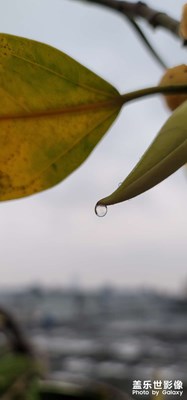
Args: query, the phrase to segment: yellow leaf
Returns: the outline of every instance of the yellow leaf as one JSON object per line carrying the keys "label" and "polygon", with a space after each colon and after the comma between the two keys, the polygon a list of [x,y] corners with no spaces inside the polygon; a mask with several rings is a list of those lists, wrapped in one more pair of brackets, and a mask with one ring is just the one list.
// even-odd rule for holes
{"label": "yellow leaf", "polygon": [[82,163],[87,157],[118,115],[123,102],[122,97],[114,87],[84,67],[62,52],[47,45],[23,38],[1,33],[0,38],[0,175],[0,200],[8,200],[23,197],[46,189],[60,182]]}

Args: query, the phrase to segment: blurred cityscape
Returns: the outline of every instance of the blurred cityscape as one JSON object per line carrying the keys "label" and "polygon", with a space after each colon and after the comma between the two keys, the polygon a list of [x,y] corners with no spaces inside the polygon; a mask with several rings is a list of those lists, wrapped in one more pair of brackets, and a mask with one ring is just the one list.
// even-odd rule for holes
{"label": "blurred cityscape", "polygon": [[[134,380],[152,380],[156,379],[181,380],[186,387],[187,383],[187,298],[179,298],[156,293],[146,290],[133,291],[104,288],[93,291],[86,291],[78,289],[51,290],[38,287],[12,291],[0,290],[0,304],[15,317],[37,354],[44,364],[47,378],[60,381],[70,379],[74,381],[88,379],[108,383],[132,395],[132,384]],[[0,335],[0,346],[3,346],[4,337]]]}

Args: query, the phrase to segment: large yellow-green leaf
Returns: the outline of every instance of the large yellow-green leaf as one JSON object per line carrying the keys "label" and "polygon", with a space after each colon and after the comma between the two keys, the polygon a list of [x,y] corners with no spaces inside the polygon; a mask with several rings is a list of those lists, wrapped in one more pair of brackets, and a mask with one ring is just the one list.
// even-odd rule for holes
{"label": "large yellow-green leaf", "polygon": [[166,122],[153,142],[133,170],[115,192],[114,192],[109,196],[99,201],[97,205],[102,205],[106,206],[125,201],[138,195],[146,191],[165,179],[187,162],[187,102],[186,102],[179,106]]}
{"label": "large yellow-green leaf", "polygon": [[47,45],[23,38],[9,35],[1,34],[0,39],[0,169],[0,200],[7,200],[26,196],[46,189],[56,184],[62,180],[83,162],[110,126],[116,117],[121,107],[122,99],[117,90],[105,81],[63,53]]}

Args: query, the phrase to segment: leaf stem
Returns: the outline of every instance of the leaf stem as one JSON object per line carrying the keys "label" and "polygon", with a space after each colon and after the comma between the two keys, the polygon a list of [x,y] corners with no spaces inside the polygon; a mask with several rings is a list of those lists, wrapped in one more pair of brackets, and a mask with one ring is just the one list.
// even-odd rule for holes
{"label": "leaf stem", "polygon": [[122,105],[130,101],[132,101],[142,97],[144,97],[156,94],[168,94],[185,93],[187,94],[187,85],[172,85],[170,86],[156,86],[143,89],[124,94],[121,97]]}

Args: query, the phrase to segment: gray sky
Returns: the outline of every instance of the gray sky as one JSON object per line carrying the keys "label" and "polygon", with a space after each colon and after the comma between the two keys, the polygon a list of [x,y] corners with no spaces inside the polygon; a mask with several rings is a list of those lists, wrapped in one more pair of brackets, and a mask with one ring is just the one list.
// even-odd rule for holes
{"label": "gray sky", "polygon": [[[130,201],[109,208],[107,216],[103,218],[96,217],[94,213],[94,205],[100,198],[110,194],[127,175],[145,150],[169,115],[160,96],[150,99],[142,100],[125,107],[117,120],[89,158],[80,168],[61,184],[50,190],[24,199],[0,204],[0,286],[9,286],[39,284],[50,286],[66,286],[75,283],[85,287],[94,287],[107,284],[123,287],[151,287],[161,290],[180,292],[187,283],[186,227],[187,223],[186,200],[186,182],[187,173],[182,169],[150,191]],[[0,0],[1,7],[0,20],[1,31],[45,42],[64,51],[110,82],[122,92],[157,84],[162,74],[162,70],[149,55],[122,17],[110,11],[71,0]],[[169,66],[186,63],[186,50],[182,50],[178,41],[162,31],[154,33],[143,25]],[[184,1],[158,0],[149,0],[149,4],[161,10],[167,11],[175,17],[179,18]]]}

